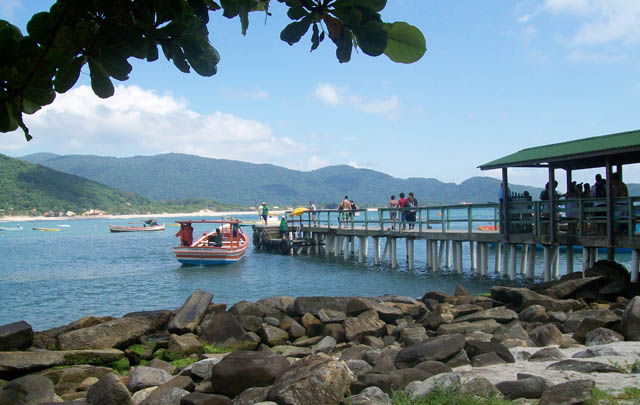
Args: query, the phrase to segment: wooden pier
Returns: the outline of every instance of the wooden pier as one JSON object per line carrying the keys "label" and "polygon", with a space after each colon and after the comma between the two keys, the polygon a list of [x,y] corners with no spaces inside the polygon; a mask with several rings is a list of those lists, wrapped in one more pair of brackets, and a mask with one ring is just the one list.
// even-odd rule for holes
{"label": "wooden pier", "polygon": [[[389,263],[392,268],[398,267],[397,242],[405,243],[408,269],[415,268],[415,243],[425,243],[427,267],[436,270],[445,267],[460,272],[463,268],[463,249],[468,252],[470,270],[483,274],[489,274],[489,256],[493,253],[494,272],[515,280],[518,274],[527,279],[534,279],[537,250],[541,247],[544,262],[542,274],[545,281],[559,277],[560,250],[566,251],[566,274],[575,272],[574,250],[582,249],[581,269],[588,269],[598,258],[598,249],[607,248],[607,259],[614,260],[616,249],[630,249],[632,257],[630,269],[632,283],[639,282],[640,240],[640,197],[621,194],[623,165],[640,163],[640,130],[525,149],[478,167],[483,170],[502,169],[502,195],[507,197],[499,204],[479,204],[436,206],[395,209],[353,210],[349,211],[327,210],[315,211],[315,220],[309,211],[288,221],[289,235],[295,230],[297,247],[289,250],[289,254],[303,252],[310,254],[351,257],[357,254],[361,264],[371,253],[375,264]],[[507,175],[509,168],[542,168],[548,171],[549,184],[555,184],[556,170],[565,170],[567,185],[572,182],[572,173],[577,170],[597,168],[605,169],[606,197],[594,198],[587,196],[574,199],[560,198],[553,187],[547,187],[548,201],[533,201],[510,193]],[[403,211],[416,210],[416,220],[412,227],[401,221]],[[369,238],[373,239],[373,252],[368,252]],[[395,224],[391,214],[395,214]]]}

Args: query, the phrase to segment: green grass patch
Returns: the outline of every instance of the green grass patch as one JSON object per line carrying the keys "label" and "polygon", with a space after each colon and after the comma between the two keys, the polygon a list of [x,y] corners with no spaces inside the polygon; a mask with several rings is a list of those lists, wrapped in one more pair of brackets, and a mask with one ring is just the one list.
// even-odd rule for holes
{"label": "green grass patch", "polygon": [[134,352],[142,356],[143,354],[144,356],[144,346],[141,344],[135,344],[128,347],[127,350]]}
{"label": "green grass patch", "polygon": [[173,352],[168,351],[168,350],[163,348],[158,350],[154,352],[153,357],[156,358],[169,362],[170,362],[184,358],[181,354]]}
{"label": "green grass patch", "polygon": [[216,354],[234,352],[232,351],[240,350],[240,348],[235,346],[229,347],[219,347],[214,344],[213,345],[207,344],[205,345],[204,346],[204,353],[209,354]]}
{"label": "green grass patch", "polygon": [[624,400],[634,400],[640,403],[640,388],[634,387],[629,387],[625,388],[623,393],[618,396],[619,399]]}
{"label": "green grass patch", "polygon": [[117,374],[122,375],[127,375],[129,371],[130,365],[129,359],[127,357],[123,357],[119,360],[109,364],[109,367],[113,369]]}
{"label": "green grass patch", "polygon": [[435,390],[427,395],[414,400],[411,399],[410,395],[402,391],[394,391],[392,397],[392,405],[449,405],[453,404],[460,405],[503,405],[514,404],[511,401],[496,397],[482,398],[469,393],[464,393],[454,390]]}
{"label": "green grass patch", "polygon": [[616,368],[622,373],[629,374],[636,367],[637,367],[640,363],[639,359],[633,362],[626,361],[622,362],[618,362],[610,359],[609,364]]}
{"label": "green grass patch", "polygon": [[183,358],[172,361],[169,363],[178,368],[182,368],[194,363],[198,361],[198,359],[196,358],[186,357],[188,358]]}

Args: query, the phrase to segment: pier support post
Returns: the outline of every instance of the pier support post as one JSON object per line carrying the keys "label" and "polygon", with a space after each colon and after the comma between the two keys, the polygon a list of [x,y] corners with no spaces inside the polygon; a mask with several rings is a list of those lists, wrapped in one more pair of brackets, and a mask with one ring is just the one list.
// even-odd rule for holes
{"label": "pier support post", "polygon": [[535,276],[535,272],[536,252],[536,245],[534,244],[529,244],[529,252],[528,259],[527,272],[526,276],[528,280],[533,280]]}
{"label": "pier support post", "polygon": [[544,248],[544,264],[543,281],[546,282],[550,281],[551,277],[552,254],[552,253],[549,245],[544,245],[543,250]]}
{"label": "pier support post", "polygon": [[573,261],[574,257],[573,252],[573,246],[569,244],[566,248],[566,274],[570,274],[573,273],[574,269],[574,265]]}
{"label": "pier support post", "polygon": [[433,268],[435,267],[433,263],[432,262],[432,244],[430,239],[427,239],[425,244],[426,250],[426,254],[427,268]]}
{"label": "pier support post", "polygon": [[498,274],[501,272],[501,243],[496,241],[495,246],[495,250],[494,254],[495,258],[495,273]]}
{"label": "pier support post", "polygon": [[640,249],[633,249],[632,255],[631,276],[631,282],[633,283],[637,283],[640,281],[639,278],[639,269],[640,253]]}
{"label": "pier support post", "polygon": [[451,243],[452,263],[452,270],[457,271],[457,263],[458,265],[457,255],[458,251],[457,250],[457,241],[453,241],[452,239]]}
{"label": "pier support post", "polygon": [[409,270],[413,270],[414,266],[414,240],[412,239],[407,239],[407,250],[408,266]]}
{"label": "pier support post", "polygon": [[585,272],[590,266],[590,248],[583,246],[582,249],[582,262],[583,278]]}
{"label": "pier support post", "polygon": [[553,252],[553,279],[557,281],[559,274],[559,246],[555,246]]}
{"label": "pier support post", "polygon": [[343,255],[344,259],[347,260],[349,259],[351,255],[350,242],[351,237],[347,237],[344,237],[345,241],[345,243]]}
{"label": "pier support post", "polygon": [[361,236],[357,239],[359,239],[359,243],[358,254],[359,263],[364,263],[365,251],[367,241],[367,237],[365,236]]}
{"label": "pier support post", "polygon": [[[444,254],[446,241],[442,240],[441,239],[438,252],[438,256],[436,266],[436,270],[441,270],[443,257]],[[437,245],[437,240],[436,243]]]}
{"label": "pier support post", "polygon": [[591,248],[590,261],[590,267],[594,267],[593,266],[598,260],[598,249],[596,246],[595,248]]}
{"label": "pier support post", "polygon": [[525,244],[521,244],[521,252],[520,271],[520,275],[523,276],[526,274],[526,269],[528,253],[528,249],[529,245]]}
{"label": "pier support post", "polygon": [[395,269],[396,268],[398,267],[397,254],[397,238],[392,238],[391,241],[391,267]]}
{"label": "pier support post", "polygon": [[449,240],[445,240],[445,266],[446,268],[450,268],[451,264],[451,241]]}
{"label": "pier support post", "polygon": [[379,260],[382,262],[384,262],[387,255],[388,253],[389,255],[389,259],[391,263],[391,255],[390,251],[391,247],[391,238],[387,237],[385,240],[385,243],[381,259]]}
{"label": "pier support post", "polygon": [[503,276],[507,276],[509,273],[509,263],[510,265],[509,256],[510,250],[509,245],[508,243],[504,243],[502,254],[503,254],[503,258],[502,262],[503,266]]}
{"label": "pier support post", "polygon": [[374,262],[375,266],[380,264],[380,238],[378,237],[373,237],[373,248]]}
{"label": "pier support post", "polygon": [[463,242],[461,241],[457,241],[457,263],[456,265],[458,274],[461,274],[463,271]]}
{"label": "pier support post", "polygon": [[511,280],[515,280],[516,276],[517,268],[516,270],[517,262],[517,245],[515,244],[511,244],[510,247],[510,264],[509,279]]}
{"label": "pier support post", "polygon": [[476,243],[472,240],[469,241],[470,257],[470,268],[472,272],[477,269],[476,261],[475,248]]}

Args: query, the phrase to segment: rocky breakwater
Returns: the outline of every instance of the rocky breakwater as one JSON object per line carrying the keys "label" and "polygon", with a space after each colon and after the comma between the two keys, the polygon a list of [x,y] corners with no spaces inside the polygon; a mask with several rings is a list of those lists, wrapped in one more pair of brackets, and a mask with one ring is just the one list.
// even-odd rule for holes
{"label": "rocky breakwater", "polygon": [[441,390],[482,397],[502,397],[524,403],[557,404],[580,404],[591,399],[595,388],[616,399],[640,397],[640,297],[629,283],[627,271],[614,263],[599,262],[585,273],[574,273],[552,283],[537,284],[529,288],[493,287],[488,295],[471,296],[460,285],[452,295],[432,290],[419,299],[390,295],[375,297],[272,297],[255,302],[241,301],[230,307],[212,302],[213,295],[197,289],[180,309],[127,314],[121,318],[85,318],[59,328],[34,333],[25,321],[0,327],[0,405],[72,401],[91,404],[342,404],[390,404],[392,394],[419,400]]}

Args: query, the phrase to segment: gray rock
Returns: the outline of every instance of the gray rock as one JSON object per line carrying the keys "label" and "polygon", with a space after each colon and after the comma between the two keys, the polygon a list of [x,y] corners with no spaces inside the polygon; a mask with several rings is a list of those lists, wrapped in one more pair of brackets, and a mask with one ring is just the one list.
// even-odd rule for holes
{"label": "gray rock", "polygon": [[479,331],[491,334],[499,328],[500,324],[494,320],[490,319],[474,322],[459,322],[440,325],[437,329],[437,335],[460,334],[466,335],[475,331]]}
{"label": "gray rock", "polygon": [[291,312],[295,299],[291,297],[285,296],[277,296],[275,297],[271,297],[259,300],[255,303],[265,306],[269,307],[274,308],[284,313],[288,313]]}
{"label": "gray rock", "polygon": [[460,351],[453,356],[453,357],[446,361],[445,365],[449,367],[454,368],[463,366],[470,365],[470,360],[467,354],[464,350],[460,350]]}
{"label": "gray rock", "polygon": [[292,306],[291,311],[293,315],[301,316],[306,313],[310,313],[316,315],[322,309],[328,309],[347,313],[346,309],[347,303],[353,298],[347,297],[329,297],[323,296],[321,297],[300,297],[296,298]]}
{"label": "gray rock", "polygon": [[366,311],[360,314],[356,317],[349,317],[344,320],[344,325],[347,341],[357,342],[361,342],[364,336],[380,336],[386,323],[379,319],[377,312],[370,310],[371,311]]}
{"label": "gray rock", "polygon": [[385,345],[384,341],[378,337],[374,336],[364,336],[363,339],[363,344],[364,344],[371,347],[375,349],[381,349],[386,346]]}
{"label": "gray rock", "polygon": [[431,361],[424,361],[419,363],[413,367],[421,370],[427,372],[431,376],[444,373],[448,373],[452,371],[450,367],[441,362],[437,361],[429,360]]}
{"label": "gray rock", "polygon": [[55,383],[54,388],[56,394],[61,395],[71,392],[79,391],[82,384],[89,379],[92,379],[94,383],[96,382],[105,375],[113,372],[113,369],[106,367],[102,367],[87,365],[79,365],[75,366],[65,367],[60,368],[56,367],[48,369],[39,374]]}
{"label": "gray rock", "polygon": [[565,357],[559,349],[555,347],[548,347],[537,351],[531,355],[531,357],[527,360],[532,361],[542,362],[547,361],[555,361],[564,359]]}
{"label": "gray rock", "polygon": [[311,337],[304,336],[294,341],[293,344],[294,345],[298,347],[310,347],[320,342],[323,337],[319,336]]}
{"label": "gray rock", "polygon": [[204,345],[201,343],[196,335],[192,333],[187,333],[182,335],[171,334],[169,341],[168,351],[173,353],[177,353],[184,357],[185,357],[191,354],[202,354],[204,350]]}
{"label": "gray rock", "polygon": [[451,335],[444,335],[429,339],[420,343],[402,349],[398,354],[395,360],[395,364],[397,368],[406,368],[411,367],[423,361],[432,360],[445,361],[453,356],[464,348],[465,342],[464,337],[458,333]]}
{"label": "gray rock", "polygon": [[451,388],[459,387],[463,382],[461,375],[455,372],[449,373],[439,374],[422,381],[415,381],[406,385],[405,392],[409,393],[412,400],[417,400],[422,397],[429,395],[432,392],[437,389],[445,390]]}
{"label": "gray rock", "polygon": [[[238,316],[237,318],[243,328],[247,331],[257,332],[262,325],[263,322],[263,318],[257,316],[251,315],[245,315],[243,316]],[[276,325],[277,326],[280,324]]]}
{"label": "gray rock", "polygon": [[431,377],[432,375],[420,369],[416,368],[406,368],[404,369],[400,369],[394,370],[389,373],[391,375],[393,383],[392,385],[392,389],[399,390],[404,388],[410,383],[414,381],[423,381]]}
{"label": "gray rock", "polygon": [[116,349],[106,349],[102,350],[73,350],[69,351],[7,352],[0,352],[0,378],[6,378],[11,376],[29,373],[58,366],[81,364],[85,364],[92,360],[99,359],[101,362],[106,364],[114,362],[124,357],[124,352]]}
{"label": "gray rock", "polygon": [[356,378],[344,362],[317,355],[311,355],[293,364],[289,370],[278,376],[266,399],[282,404],[321,404],[340,403]]}
{"label": "gray rock", "polygon": [[320,335],[324,326],[322,322],[316,317],[312,313],[307,313],[302,316],[301,321],[302,326],[305,328],[305,334],[311,337]]}
{"label": "gray rock", "polygon": [[587,333],[585,339],[585,345],[590,346],[601,345],[620,341],[624,341],[624,336],[610,329],[606,328],[597,328]]}
{"label": "gray rock", "polygon": [[273,326],[278,327],[280,322],[278,318],[268,316],[264,318],[264,322],[269,325]]}
{"label": "gray rock", "polygon": [[608,310],[599,310],[596,315],[587,317],[582,320],[573,335],[574,338],[579,341],[583,341],[588,333],[593,330],[601,327],[608,328],[618,324],[620,320],[620,317],[612,311]]}
{"label": "gray rock", "polygon": [[603,346],[605,347],[590,347],[583,351],[575,353],[571,358],[590,358],[604,356],[622,356],[624,355],[610,347]]}
{"label": "gray rock", "polygon": [[217,346],[228,347],[239,347],[252,350],[258,345],[243,328],[234,315],[228,312],[217,312],[215,313],[206,315],[200,326],[201,328],[200,340],[206,343],[213,343]]}
{"label": "gray rock", "polygon": [[572,371],[584,373],[599,372],[614,372],[619,373],[620,371],[615,367],[611,365],[593,361],[584,361],[569,359],[567,359],[550,365],[546,368],[551,370],[566,371]]}
{"label": "gray rock", "polygon": [[370,372],[373,368],[367,361],[363,360],[347,360],[346,363],[349,368],[354,374],[357,377],[366,373]]}
{"label": "gray rock", "polygon": [[391,405],[392,403],[390,398],[388,394],[387,394],[378,387],[374,386],[364,388],[359,394],[350,396],[345,399],[344,403],[352,405]]}
{"label": "gray rock", "polygon": [[503,394],[485,377],[480,376],[474,378],[470,381],[460,387],[460,392],[470,394],[484,398],[502,398]]}
{"label": "gray rock", "polygon": [[425,328],[421,326],[415,327],[408,327],[403,329],[400,334],[400,341],[404,342],[405,346],[410,346],[425,340],[428,338]]}
{"label": "gray rock", "polygon": [[335,348],[337,344],[336,340],[333,338],[329,336],[325,336],[312,349],[313,353],[328,353],[332,352]]}
{"label": "gray rock", "polygon": [[265,352],[241,351],[236,351],[224,357],[213,369],[211,379],[215,393],[226,395],[232,397],[236,396],[246,389],[252,387],[258,387],[271,385],[275,381],[276,377],[281,376],[284,371],[289,368],[289,363],[284,356],[278,354]]}
{"label": "gray rock", "polygon": [[590,318],[596,318],[604,312],[598,309],[583,309],[566,314],[566,320],[562,323],[563,331],[566,333],[573,333],[577,331],[579,326],[585,319]]}
{"label": "gray rock", "polygon": [[244,391],[234,398],[233,403],[235,405],[253,405],[261,402],[266,401],[268,393],[272,386],[267,386],[265,387],[255,387],[249,388]]}
{"label": "gray rock", "polygon": [[0,351],[9,351],[26,350],[33,344],[34,334],[31,325],[24,321],[20,321],[13,323],[0,326]]}
{"label": "gray rock", "polygon": [[182,398],[189,394],[189,392],[183,389],[172,387],[167,385],[163,385],[154,390],[147,398],[140,403],[140,405],[180,405]]}
{"label": "gray rock", "polygon": [[539,405],[582,404],[590,400],[592,391],[595,384],[593,380],[579,380],[558,384],[551,387],[544,392],[540,398]]}
{"label": "gray rock", "polygon": [[293,322],[292,322],[288,330],[289,334],[293,340],[301,337],[305,335],[306,332],[304,327],[297,322],[295,321]]}
{"label": "gray rock", "polygon": [[479,312],[484,310],[485,308],[482,307],[478,305],[468,304],[461,304],[463,305],[458,305],[453,307],[452,311],[451,311],[454,317],[454,319],[463,316]]}
{"label": "gray rock", "polygon": [[206,313],[213,297],[213,294],[204,291],[197,288],[185,302],[182,307],[177,310],[174,316],[169,322],[167,326],[168,330],[172,333],[182,334],[189,332],[195,332]]}
{"label": "gray rock", "polygon": [[356,344],[343,350],[339,359],[343,361],[354,360],[363,360],[364,354],[372,350],[372,347],[360,344]]}
{"label": "gray rock", "polygon": [[515,361],[511,353],[508,348],[500,343],[496,342],[467,341],[464,348],[468,356],[472,361],[477,356],[482,354],[494,352],[499,356],[507,363],[514,363]]}
{"label": "gray rock", "polygon": [[204,359],[192,364],[191,364],[181,371],[181,374],[185,374],[193,376],[200,380],[209,380],[213,369],[225,356],[219,356],[217,357]]}
{"label": "gray rock", "polygon": [[168,373],[172,375],[176,372],[177,368],[171,364],[163,360],[156,358],[153,359],[147,363],[147,367],[159,368],[164,370]]}
{"label": "gray rock", "polygon": [[600,276],[595,276],[593,277],[581,277],[559,282],[547,290],[546,294],[554,298],[562,299],[573,298],[580,298],[574,295],[581,289],[593,289],[597,290],[604,286],[608,282],[607,278]]}
{"label": "gray rock", "polygon": [[166,383],[172,378],[171,375],[164,370],[156,368],[143,366],[140,366],[133,368],[129,374],[129,379],[128,388],[131,392],[135,392],[139,390],[154,386],[158,386]]}
{"label": "gray rock", "polygon": [[232,405],[233,403],[229,398],[221,395],[201,393],[199,392],[193,392],[181,398],[180,405]]}
{"label": "gray rock", "polygon": [[10,381],[0,388],[0,405],[17,405],[38,404],[42,402],[49,402],[54,400],[54,385],[48,378],[38,375],[28,375]]}
{"label": "gray rock", "polygon": [[129,392],[125,386],[115,374],[109,373],[103,377],[89,388],[87,392],[86,401],[88,405],[133,405],[134,403]]}
{"label": "gray rock", "polygon": [[454,319],[454,322],[475,322],[485,320],[494,320],[499,323],[508,323],[518,318],[518,314],[514,311],[510,310],[503,306],[493,308],[470,314],[462,316],[458,318]]}
{"label": "gray rock", "polygon": [[258,333],[262,340],[264,342],[270,346],[282,345],[287,341],[289,336],[287,332],[279,328],[269,325],[265,324],[259,329]]}
{"label": "gray rock", "polygon": [[535,399],[540,398],[543,393],[549,388],[551,387],[551,384],[543,378],[534,376],[527,378],[518,378],[518,380],[505,381],[497,383],[496,387],[507,399],[514,400],[520,398]]}
{"label": "gray rock", "polygon": [[621,330],[626,340],[635,341],[640,341],[640,296],[635,296],[627,306],[622,316],[621,321]]}
{"label": "gray rock", "polygon": [[519,313],[518,318],[520,321],[527,322],[540,322],[545,323],[549,321],[549,316],[546,311],[544,307],[540,305],[532,305],[532,306],[525,308]]}
{"label": "gray rock", "polygon": [[517,342],[517,346],[530,347],[535,345],[522,325],[519,321],[516,320],[506,325],[502,325],[497,329],[493,332],[493,336],[492,341],[499,342]]}
{"label": "gray rock", "polygon": [[57,339],[58,345],[61,350],[80,350],[90,348],[98,349],[117,348],[125,348],[131,344],[135,343],[141,336],[148,334],[164,326],[168,320],[169,314],[165,311],[157,311],[146,315],[126,317],[106,322],[89,327],[75,330],[58,335]]}
{"label": "gray rock", "polygon": [[195,388],[195,384],[192,378],[186,375],[179,375],[173,377],[166,383],[161,386],[177,388],[185,390],[191,393]]}
{"label": "gray rock", "polygon": [[544,307],[547,312],[552,311],[560,311],[564,312],[581,309],[584,305],[582,302],[575,300],[562,300],[543,295],[526,288],[519,288],[499,286],[495,286],[491,288],[491,298],[502,302],[506,304],[508,303],[515,307],[522,309],[534,305],[540,305]]}
{"label": "gray rock", "polygon": [[337,311],[323,308],[318,311],[318,318],[321,322],[325,323],[340,323],[344,321],[346,317],[345,313],[341,311]]}
{"label": "gray rock", "polygon": [[474,367],[483,367],[498,364],[506,364],[505,360],[496,353],[494,352],[490,352],[486,353],[482,353],[475,356],[471,358],[471,365]]}
{"label": "gray rock", "polygon": [[553,345],[561,345],[563,341],[562,333],[555,324],[545,324],[534,329],[529,335],[530,337],[537,346],[542,347]]}

